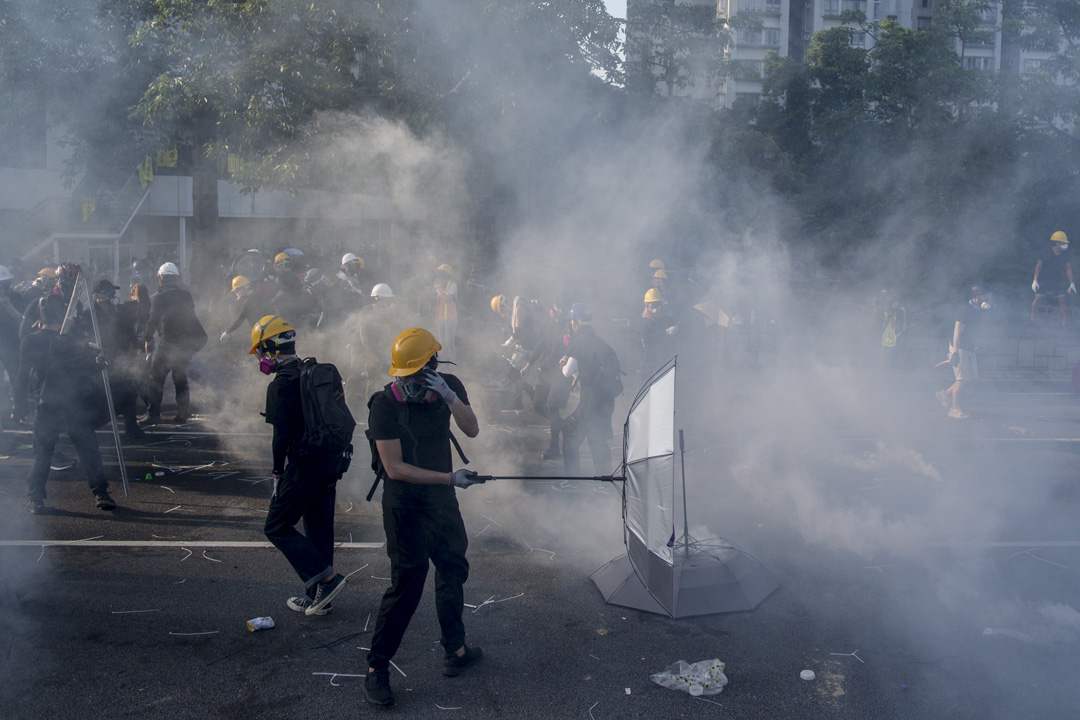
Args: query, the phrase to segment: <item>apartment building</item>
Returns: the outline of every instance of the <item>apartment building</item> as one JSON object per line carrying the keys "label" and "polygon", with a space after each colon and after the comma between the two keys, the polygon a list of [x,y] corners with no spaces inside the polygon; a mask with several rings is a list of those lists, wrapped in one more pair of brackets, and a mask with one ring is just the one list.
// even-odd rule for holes
{"label": "apartment building", "polygon": [[[739,97],[754,99],[760,97],[766,55],[771,51],[783,56],[803,58],[813,33],[842,25],[841,16],[846,10],[862,11],[870,21],[896,20],[904,27],[921,30],[929,28],[932,21],[934,0],[715,0],[718,18],[750,17],[758,20],[757,27],[733,29],[727,52],[738,68],[735,75],[717,82],[704,81],[684,90],[683,94],[708,102],[719,108],[730,108]],[[1030,74],[1038,73],[1050,53],[1025,51],[1007,40],[998,29],[1001,19],[1001,3],[994,3],[982,12],[982,21],[990,31],[986,40],[955,47],[965,68]],[[869,49],[873,47],[873,37],[857,31],[852,38],[852,45]],[[712,5],[714,0],[674,0],[704,5]],[[632,6],[637,2],[650,2],[654,0],[628,0],[628,16],[633,14]]]}

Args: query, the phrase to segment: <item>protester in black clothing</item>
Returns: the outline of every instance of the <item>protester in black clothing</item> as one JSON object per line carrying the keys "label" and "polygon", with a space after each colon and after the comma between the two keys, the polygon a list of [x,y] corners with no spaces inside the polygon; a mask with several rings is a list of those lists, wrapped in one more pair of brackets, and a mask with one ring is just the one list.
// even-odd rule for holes
{"label": "protester in black clothing", "polygon": [[[258,356],[262,372],[276,375],[267,388],[265,418],[273,428],[273,492],[264,530],[266,537],[284,555],[305,585],[305,594],[289,598],[286,604],[292,610],[310,615],[325,615],[331,610],[330,601],[346,586],[346,579],[333,568],[334,521],[337,475],[320,477],[299,456],[305,425],[301,394],[301,365],[295,349],[295,332],[288,322],[277,316],[269,315],[259,320],[252,329],[252,346],[249,353]],[[303,520],[305,534],[297,531],[295,525]]]}
{"label": "protester in black clothing", "polygon": [[[190,293],[178,286],[179,271],[174,263],[167,262],[160,267],[158,273],[160,290],[152,296],[150,315],[147,322],[145,341],[146,352],[153,353],[148,388],[148,408],[147,425],[161,422],[161,406],[166,378],[172,374],[177,406],[174,422],[181,423],[190,419],[190,400],[187,376],[187,369],[193,355],[205,344],[206,334],[195,313],[194,302]],[[155,346],[154,334],[161,336]]]}
{"label": "protester in black clothing", "polygon": [[238,314],[235,320],[220,336],[219,342],[228,342],[234,332],[246,323],[253,324],[263,317],[270,313],[270,300],[266,289],[274,287],[268,283],[253,283],[245,276],[235,276],[232,281],[232,291],[239,305]]}
{"label": "protester in black clothing", "polygon": [[[7,373],[13,387],[19,366],[19,327],[22,316],[20,301],[21,297],[11,289],[11,284],[14,276],[6,266],[0,266],[0,361]],[[12,416],[11,418],[4,417],[4,423],[20,420]]]}
{"label": "protester in black clothing", "polygon": [[90,487],[96,498],[98,509],[109,510],[116,507],[110,495],[94,429],[109,419],[97,355],[87,344],[71,335],[58,335],[67,308],[60,296],[50,295],[39,300],[39,323],[41,328],[23,339],[20,348],[20,369],[16,384],[16,400],[23,404],[16,410],[20,417],[26,414],[25,404],[32,385],[40,394],[34,425],[34,464],[28,476],[31,513],[38,514],[45,511],[46,483],[58,437],[63,431],[68,434],[86,471]]}
{"label": "protester in black clothing", "polygon": [[430,562],[435,565],[435,603],[442,634],[441,641],[445,654],[442,674],[452,677],[481,659],[482,650],[466,645],[462,615],[464,604],[463,586],[470,570],[466,555],[468,539],[455,494],[455,487],[466,488],[481,481],[474,472],[463,470],[453,471],[450,440],[450,418],[469,437],[476,437],[480,429],[463,384],[455,375],[437,373],[439,344],[428,330],[412,327],[399,334],[393,344],[390,374],[395,379],[370,401],[369,430],[386,474],[382,499],[383,521],[393,582],[381,601],[368,656],[369,669],[365,681],[366,698],[375,705],[393,705],[388,669],[421,598]]}
{"label": "protester in black clothing", "polygon": [[565,421],[563,445],[564,468],[567,475],[576,476],[581,473],[579,448],[584,439],[588,441],[596,475],[611,473],[611,454],[609,443],[612,436],[611,420],[614,410],[614,399],[622,393],[621,371],[618,359],[613,349],[597,335],[591,325],[592,315],[588,307],[579,303],[571,307],[567,315],[572,337],[567,353],[560,361],[564,374],[571,375],[576,371],[580,388],[580,399],[578,405]]}
{"label": "protester in black clothing", "polygon": [[549,447],[542,453],[541,460],[553,460],[561,457],[560,438],[564,422],[560,411],[565,407],[571,391],[571,382],[561,373],[560,360],[565,350],[563,323],[554,310],[547,317],[533,312],[533,320],[536,326],[536,342],[527,355],[526,362],[520,372],[524,378],[532,367],[537,367],[540,378],[533,390],[533,409],[549,421]]}
{"label": "protester in black clothing", "polygon": [[[1052,233],[1050,246],[1043,250],[1035,267],[1032,287],[1035,297],[1031,307],[1030,320],[1034,322],[1038,306],[1043,298],[1047,295],[1057,296],[1059,302],[1062,326],[1067,325],[1067,294],[1077,294],[1068,248],[1068,237],[1063,231]],[[1067,289],[1064,282],[1066,278],[1069,283]]]}
{"label": "protester in black clothing", "polygon": [[[42,296],[49,295],[58,295],[63,301],[66,307],[74,291],[76,282],[82,271],[81,266],[74,263],[62,263],[55,271],[54,278],[50,280],[46,274],[41,276],[47,279],[42,291]],[[19,329],[20,339],[25,337],[40,327],[37,301],[39,298],[33,298],[26,306]],[[89,329],[89,322],[84,313],[85,309],[81,302],[77,302],[73,320],[76,324],[74,330],[77,334],[84,335]]]}
{"label": "protester in black clothing", "polygon": [[116,293],[120,288],[106,278],[102,278],[95,284],[93,291],[95,311],[101,343],[101,349],[108,364],[108,372],[115,413],[124,420],[126,436],[135,439],[143,437],[145,433],[138,425],[136,408],[137,392],[137,361],[135,355],[134,338],[135,308],[131,307],[135,303],[126,303],[122,311]]}

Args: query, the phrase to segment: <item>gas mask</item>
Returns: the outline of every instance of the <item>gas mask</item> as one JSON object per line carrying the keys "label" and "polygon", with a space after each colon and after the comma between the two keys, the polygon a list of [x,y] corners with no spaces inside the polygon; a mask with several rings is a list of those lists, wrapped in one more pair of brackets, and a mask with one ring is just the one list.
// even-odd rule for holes
{"label": "gas mask", "polygon": [[276,371],[278,363],[276,359],[268,357],[260,352],[259,355],[259,371],[265,375],[269,375]]}
{"label": "gas mask", "polygon": [[426,387],[420,380],[421,372],[408,377],[395,379],[391,386],[392,393],[399,402],[424,403],[431,403],[438,399],[437,395]]}
{"label": "gas mask", "polygon": [[661,305],[660,303],[647,303],[643,315],[646,319],[650,319],[655,317],[659,315],[660,311]]}

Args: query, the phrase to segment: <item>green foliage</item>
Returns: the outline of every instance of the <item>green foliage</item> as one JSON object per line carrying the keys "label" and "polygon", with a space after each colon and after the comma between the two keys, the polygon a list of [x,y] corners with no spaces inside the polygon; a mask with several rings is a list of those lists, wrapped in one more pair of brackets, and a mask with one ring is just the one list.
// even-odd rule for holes
{"label": "green foliage", "polygon": [[717,79],[723,71],[723,51],[728,42],[726,23],[717,17],[715,4],[681,3],[674,0],[633,0],[627,5],[626,56],[630,59],[626,72],[626,87],[633,92],[649,96],[657,93],[670,98],[679,90]]}

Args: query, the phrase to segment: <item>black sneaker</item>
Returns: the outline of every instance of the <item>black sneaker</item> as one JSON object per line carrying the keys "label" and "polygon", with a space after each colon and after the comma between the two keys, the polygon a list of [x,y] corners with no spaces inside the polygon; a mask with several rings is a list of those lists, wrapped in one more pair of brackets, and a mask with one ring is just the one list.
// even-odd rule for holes
{"label": "black sneaker", "polygon": [[550,448],[541,454],[541,460],[553,460],[561,458],[562,456],[561,452],[557,449],[552,449]]}
{"label": "black sneaker", "polygon": [[460,674],[462,671],[480,661],[483,656],[481,648],[464,646],[465,650],[463,655],[459,656],[453,653],[446,655],[442,675],[449,677],[454,677]]}
{"label": "black sneaker", "polygon": [[[306,596],[298,596],[290,597],[287,601],[287,607],[291,610],[307,614],[306,612],[312,605],[314,601]],[[323,616],[329,613],[332,609],[331,603],[328,603],[321,609],[310,614],[314,615]]]}
{"label": "black sneaker", "polygon": [[346,584],[346,580],[344,576],[339,573],[330,582],[319,582],[317,589],[316,596],[309,607],[305,611],[305,615],[316,615],[338,594],[343,590]]}
{"label": "black sneaker", "polygon": [[173,424],[185,424],[191,420],[191,414],[185,414],[177,413],[173,419]]}
{"label": "black sneaker", "polygon": [[127,438],[135,440],[144,438],[146,434],[144,430],[139,426],[137,422],[132,422],[128,423],[125,423],[125,435]]}
{"label": "black sneaker", "polygon": [[364,681],[365,695],[368,703],[379,706],[388,707],[394,705],[394,698],[389,681],[389,668],[369,670]]}
{"label": "black sneaker", "polygon": [[160,415],[150,415],[148,414],[144,416],[140,416],[139,420],[138,420],[140,427],[149,427],[158,425],[161,423],[161,419]]}
{"label": "black sneaker", "polygon": [[112,510],[116,508],[116,504],[107,492],[103,492],[96,495],[96,507],[102,510]]}
{"label": "black sneaker", "polygon": [[47,509],[42,499],[32,499],[27,503],[31,514],[36,515],[40,515],[47,514]]}

